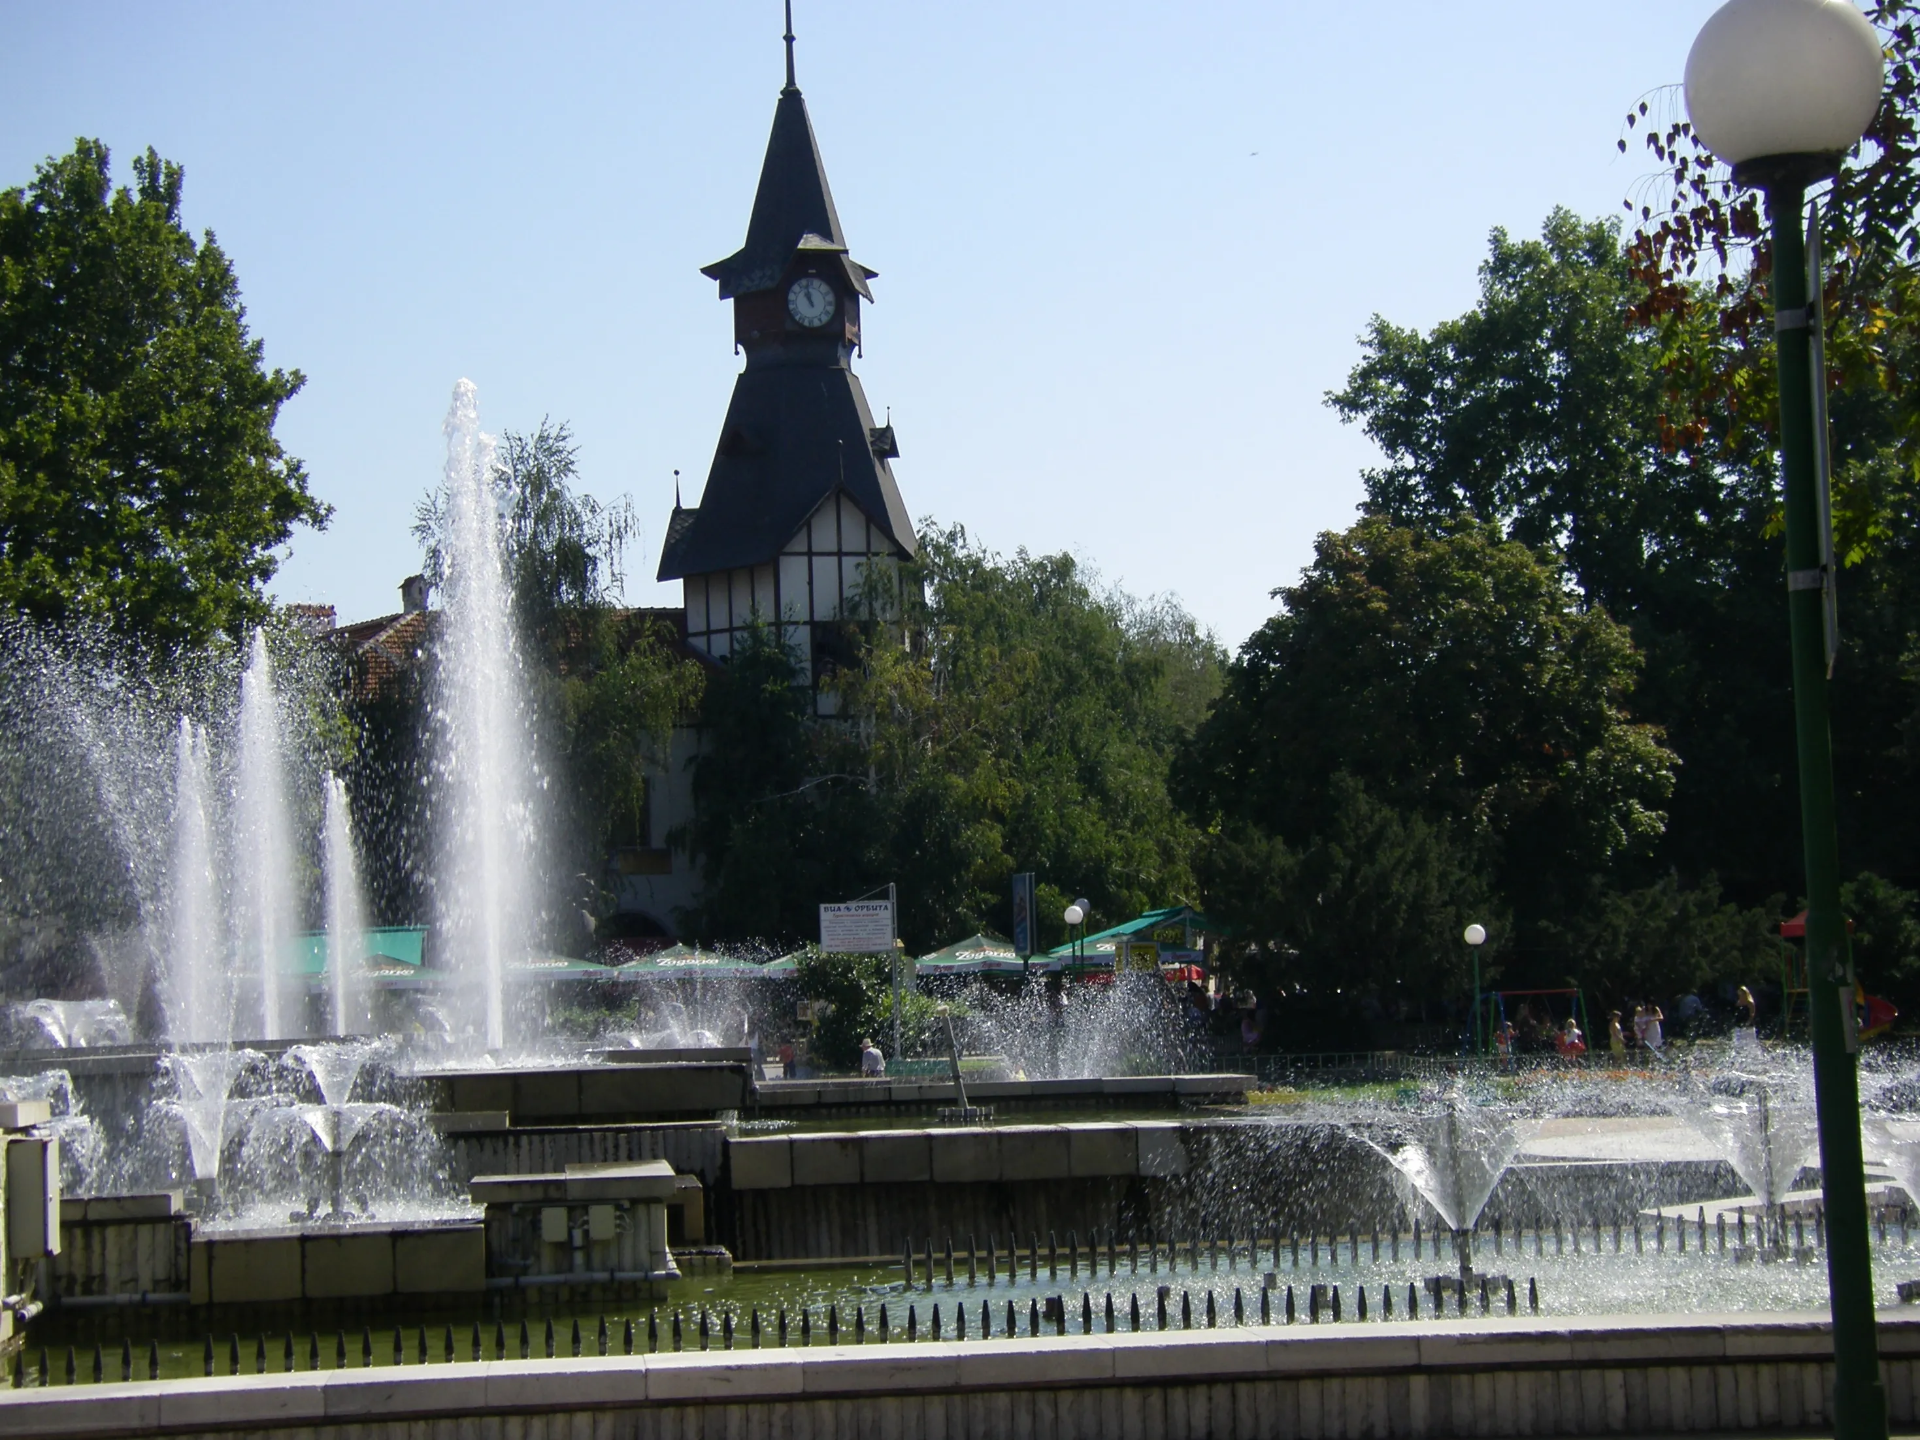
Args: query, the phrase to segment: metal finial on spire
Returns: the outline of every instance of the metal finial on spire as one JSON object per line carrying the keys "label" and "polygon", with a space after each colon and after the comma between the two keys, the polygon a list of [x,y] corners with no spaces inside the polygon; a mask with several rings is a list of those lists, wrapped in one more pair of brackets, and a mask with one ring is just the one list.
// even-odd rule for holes
{"label": "metal finial on spire", "polygon": [[792,18],[792,0],[785,0],[785,29],[784,38],[786,54],[786,89],[791,90],[796,89],[794,50],[795,37],[793,33]]}
{"label": "metal finial on spire", "polygon": [[680,477],[681,471],[677,468],[673,472],[675,483],[675,509],[678,510],[682,508]]}

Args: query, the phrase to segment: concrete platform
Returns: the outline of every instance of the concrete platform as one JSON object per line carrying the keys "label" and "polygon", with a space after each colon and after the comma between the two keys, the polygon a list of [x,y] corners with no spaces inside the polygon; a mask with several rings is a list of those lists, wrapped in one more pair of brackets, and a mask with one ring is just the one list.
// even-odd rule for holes
{"label": "concrete platform", "polygon": [[[1096,1107],[1106,1109],[1175,1108],[1208,1105],[1240,1105],[1257,1082],[1245,1073],[1106,1077],[1030,1080],[967,1081],[968,1101],[1002,1110]],[[871,1114],[955,1105],[958,1095],[950,1079],[865,1079],[845,1078],[760,1081],[754,1088],[753,1103],[764,1115],[804,1120],[807,1113]]]}
{"label": "concrete platform", "polygon": [[436,1111],[506,1113],[514,1126],[630,1122],[669,1117],[709,1118],[720,1110],[738,1110],[746,1101],[751,1080],[745,1062],[635,1062],[631,1063],[436,1072],[428,1077],[436,1091]]}
{"label": "concrete platform", "polygon": [[1569,1117],[1548,1121],[1520,1151],[1519,1164],[1537,1160],[1623,1162],[1716,1162],[1724,1158],[1721,1151],[1678,1117],[1661,1115],[1641,1117]]}
{"label": "concrete platform", "polygon": [[471,1221],[404,1223],[302,1231],[293,1229],[197,1232],[189,1244],[189,1295],[195,1306],[408,1295],[474,1293],[487,1288],[486,1242],[481,1222]]}
{"label": "concrete platform", "polygon": [[1023,1182],[1101,1177],[1167,1176],[1187,1173],[1191,1163],[1180,1124],[1172,1122],[1107,1122],[1049,1125],[874,1130],[731,1138],[727,1142],[730,1184],[735,1191],[817,1186],[915,1183],[952,1184]]}
{"label": "concrete platform", "polygon": [[[1151,1440],[1225,1435],[1309,1440],[1506,1435],[1777,1433],[1827,1424],[1831,1408],[1831,1330],[1820,1316],[1689,1316],[1648,1320],[1407,1322],[1237,1329],[427,1365],[0,1392],[0,1433],[82,1437],[325,1434],[335,1440],[481,1433],[504,1440],[563,1435],[859,1435],[884,1440],[931,1435],[986,1440],[1012,1435],[1093,1435]],[[1889,1314],[1880,1322],[1892,1421],[1910,1428],[1920,1387],[1920,1322]]]}

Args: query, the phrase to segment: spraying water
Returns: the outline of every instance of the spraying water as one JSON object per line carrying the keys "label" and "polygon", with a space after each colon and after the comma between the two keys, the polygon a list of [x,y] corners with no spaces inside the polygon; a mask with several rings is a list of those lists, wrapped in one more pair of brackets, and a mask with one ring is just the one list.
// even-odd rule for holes
{"label": "spraying water", "polygon": [[332,1033],[342,1036],[367,1033],[371,1029],[364,972],[366,921],[345,783],[330,772],[324,782],[323,858],[328,968],[330,983]]}
{"label": "spraying water", "polygon": [[173,839],[168,892],[168,980],[166,1006],[168,1036],[176,1043],[225,1042],[229,1036],[231,999],[208,807],[212,787],[210,762],[203,730],[183,715],[177,733]]}
{"label": "spraying water", "polygon": [[1507,1105],[1476,1103],[1458,1086],[1419,1106],[1415,1113],[1394,1113],[1382,1123],[1354,1126],[1354,1133],[1387,1158],[1450,1228],[1459,1233],[1473,1227],[1493,1190],[1521,1147],[1540,1130],[1545,1118]]}
{"label": "spraying water", "polygon": [[264,632],[256,630],[240,688],[239,747],[236,805],[238,828],[234,850],[240,920],[248,966],[257,977],[260,991],[261,1037],[273,1041],[287,1033],[281,998],[280,969],[288,938],[293,932],[292,857],[279,708]]}
{"label": "spraying water", "polygon": [[1780,1064],[1762,1072],[1750,1061],[1748,1069],[1723,1071],[1690,1081],[1693,1102],[1682,1109],[1680,1117],[1724,1154],[1769,1217],[1791,1186],[1795,1175],[1814,1159],[1818,1145],[1817,1122],[1813,1104],[1810,1067],[1804,1054],[1791,1054]]}
{"label": "spraying water", "polygon": [[504,980],[507,963],[525,949],[530,845],[529,747],[496,504],[491,490],[494,444],[479,428],[476,387],[465,378],[457,383],[446,421],[444,576],[447,601],[439,648],[436,769],[446,807],[442,823],[443,865],[436,882],[445,943],[457,969],[469,1025],[492,1051],[505,1044]]}
{"label": "spraying water", "polygon": [[210,1183],[218,1180],[222,1164],[233,1081],[254,1057],[252,1052],[221,1049],[177,1054],[168,1057],[178,1092],[173,1104],[185,1129],[193,1178]]}

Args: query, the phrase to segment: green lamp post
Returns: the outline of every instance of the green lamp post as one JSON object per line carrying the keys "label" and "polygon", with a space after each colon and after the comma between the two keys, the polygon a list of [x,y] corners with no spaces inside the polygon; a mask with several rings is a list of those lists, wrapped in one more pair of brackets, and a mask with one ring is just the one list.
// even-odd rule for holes
{"label": "green lamp post", "polygon": [[1473,923],[1465,927],[1462,938],[1470,949],[1473,969],[1473,1018],[1472,1041],[1476,1058],[1485,1053],[1481,1011],[1482,993],[1481,987],[1480,948],[1487,940],[1487,931],[1480,923]]}
{"label": "green lamp post", "polygon": [[1807,896],[1806,951],[1835,1354],[1834,1423],[1842,1440],[1885,1440],[1889,1427],[1879,1368],[1860,1129],[1849,945],[1839,903],[1839,874],[1828,712],[1827,601],[1834,581],[1826,494],[1818,465],[1815,389],[1826,383],[1814,370],[1804,220],[1806,189],[1838,173],[1842,156],[1857,144],[1877,111],[1885,78],[1880,42],[1873,28],[1848,0],[1732,0],[1708,19],[1689,53],[1684,81],[1689,118],[1700,141],[1731,167],[1735,184],[1763,189],[1770,214],[1786,531],[1786,577]]}

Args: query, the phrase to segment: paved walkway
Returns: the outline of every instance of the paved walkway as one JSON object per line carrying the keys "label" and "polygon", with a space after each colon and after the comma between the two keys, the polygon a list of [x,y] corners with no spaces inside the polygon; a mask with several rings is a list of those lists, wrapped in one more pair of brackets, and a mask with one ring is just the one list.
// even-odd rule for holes
{"label": "paved walkway", "polygon": [[1642,1117],[1573,1117],[1551,1120],[1520,1150],[1519,1163],[1547,1161],[1660,1162],[1712,1162],[1723,1158],[1720,1151],[1696,1131],[1673,1115]]}

